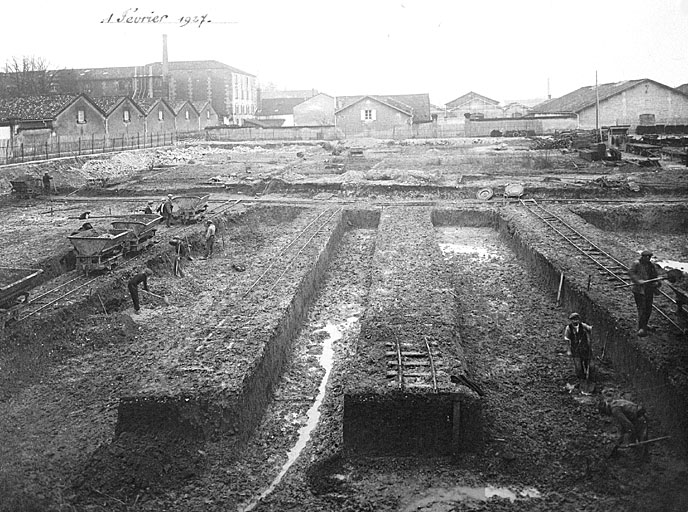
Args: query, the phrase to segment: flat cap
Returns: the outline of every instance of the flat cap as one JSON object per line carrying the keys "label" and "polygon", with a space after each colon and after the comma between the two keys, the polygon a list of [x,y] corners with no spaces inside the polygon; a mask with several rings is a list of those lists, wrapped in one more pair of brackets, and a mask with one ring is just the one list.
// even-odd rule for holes
{"label": "flat cap", "polygon": [[652,256],[653,254],[653,252],[649,250],[646,249],[641,252],[641,256]]}
{"label": "flat cap", "polygon": [[574,312],[570,314],[569,317],[570,320],[576,319],[580,319],[580,315],[576,312]]}

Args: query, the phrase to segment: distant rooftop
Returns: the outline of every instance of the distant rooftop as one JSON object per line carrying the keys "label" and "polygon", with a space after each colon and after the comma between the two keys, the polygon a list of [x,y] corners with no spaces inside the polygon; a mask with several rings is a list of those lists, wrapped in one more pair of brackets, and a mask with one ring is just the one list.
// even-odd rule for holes
{"label": "distant rooftop", "polygon": [[0,99],[0,120],[16,119],[29,120],[37,120],[54,119],[59,113],[70,105],[80,95],[42,95]]}

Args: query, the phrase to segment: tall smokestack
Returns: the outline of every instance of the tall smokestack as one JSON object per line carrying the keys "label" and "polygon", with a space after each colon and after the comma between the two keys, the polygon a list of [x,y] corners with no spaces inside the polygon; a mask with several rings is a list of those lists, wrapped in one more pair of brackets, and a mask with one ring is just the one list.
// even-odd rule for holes
{"label": "tall smokestack", "polygon": [[163,43],[162,66],[162,75],[166,78],[169,73],[168,51],[167,44],[167,35],[163,34]]}
{"label": "tall smokestack", "polygon": [[170,91],[169,68],[168,54],[167,43],[167,35],[163,33],[163,43],[162,66],[162,89],[161,93],[164,98],[169,99],[170,97]]}

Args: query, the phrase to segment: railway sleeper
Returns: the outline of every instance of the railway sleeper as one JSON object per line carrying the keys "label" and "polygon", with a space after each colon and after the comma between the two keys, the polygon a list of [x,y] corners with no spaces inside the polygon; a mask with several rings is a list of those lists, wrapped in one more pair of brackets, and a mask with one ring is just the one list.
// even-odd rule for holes
{"label": "railway sleeper", "polygon": [[[428,352],[426,351],[422,352],[418,351],[401,351],[401,357],[428,357]],[[397,357],[397,352],[395,351],[386,352],[386,356],[390,356]],[[442,355],[438,352],[433,352],[431,355],[436,356]]]}
{"label": "railway sleeper", "polygon": [[[410,377],[419,378],[428,378],[432,377],[432,372],[405,372],[403,375],[404,378]],[[385,375],[389,378],[397,378],[399,374],[398,375],[398,371],[387,371]]]}

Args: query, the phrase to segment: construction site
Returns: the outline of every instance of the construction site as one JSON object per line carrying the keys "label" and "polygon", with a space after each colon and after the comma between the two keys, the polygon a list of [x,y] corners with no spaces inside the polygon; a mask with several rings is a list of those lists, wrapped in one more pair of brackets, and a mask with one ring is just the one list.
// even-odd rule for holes
{"label": "construction site", "polygon": [[[3,255],[0,360],[0,511],[405,511],[685,511],[688,507],[688,166],[665,155],[575,148],[575,133],[564,138],[523,136],[442,139],[234,142],[189,140],[162,147],[3,166],[0,172]],[[648,333],[640,334],[629,269],[649,249],[660,276]],[[597,411],[604,399],[626,399],[645,407],[648,429],[646,442],[616,445],[620,434],[614,419]],[[592,362],[583,378],[576,373],[563,333],[574,311],[591,327]],[[128,283],[147,269],[151,271],[135,312]],[[208,251],[207,221],[216,226],[213,250]],[[189,259],[178,251],[182,241],[191,250]],[[171,218],[159,207],[169,197]]]}

